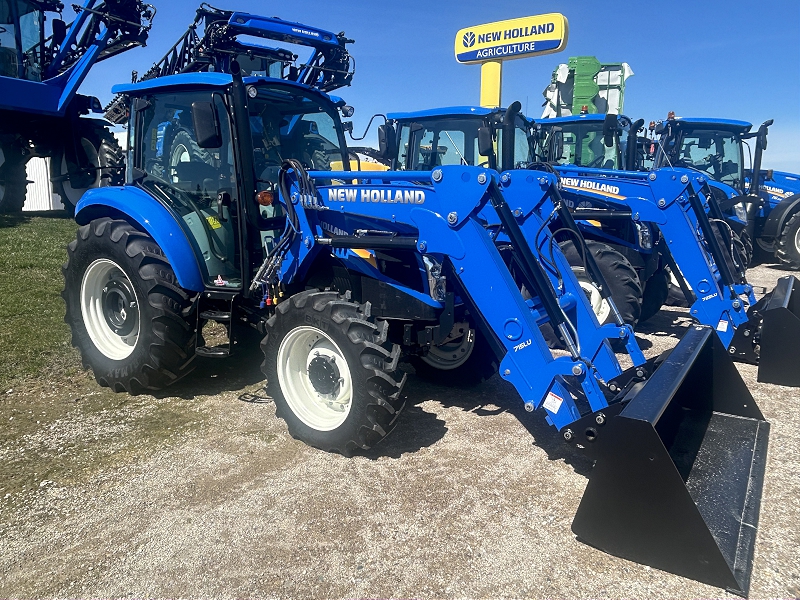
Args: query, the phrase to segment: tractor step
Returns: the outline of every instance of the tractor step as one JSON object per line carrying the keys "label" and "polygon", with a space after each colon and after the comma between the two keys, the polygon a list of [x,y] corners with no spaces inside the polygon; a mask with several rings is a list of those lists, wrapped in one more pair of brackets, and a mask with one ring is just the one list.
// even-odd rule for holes
{"label": "tractor step", "polygon": [[195,348],[195,354],[202,357],[211,358],[226,358],[231,355],[230,346],[228,345],[223,345],[219,346],[200,346]]}
{"label": "tractor step", "polygon": [[230,312],[214,310],[205,310],[200,313],[199,317],[201,320],[205,320],[219,322],[231,322],[231,314]]}

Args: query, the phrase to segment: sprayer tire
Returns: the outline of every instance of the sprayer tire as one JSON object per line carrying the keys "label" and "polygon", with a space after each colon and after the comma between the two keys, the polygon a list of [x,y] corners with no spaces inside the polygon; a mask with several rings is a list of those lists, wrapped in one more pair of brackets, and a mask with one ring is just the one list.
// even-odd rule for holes
{"label": "sprayer tire", "polygon": [[25,157],[11,146],[0,148],[0,186],[0,214],[20,212],[25,204],[27,188],[27,174]]}
{"label": "sprayer tire", "polygon": [[[62,269],[66,285],[62,294],[66,304],[65,321],[72,330],[72,343],[81,353],[84,367],[91,368],[99,384],[120,392],[135,394],[148,390],[159,390],[177,381],[192,371],[194,365],[196,338],[193,295],[179,286],[175,273],[158,245],[150,236],[125,221],[105,217],[93,221],[79,228],[77,237],[67,247],[68,258]],[[123,298],[134,303],[113,304]]]}
{"label": "sprayer tire", "polygon": [[76,204],[88,189],[99,187],[122,185],[124,181],[124,165],[125,155],[113,134],[105,127],[89,123],[79,133],[81,142],[93,166],[97,168],[95,180],[86,188],[72,188],[69,179],[63,179],[67,172],[64,147],[58,149],[51,158],[50,167],[52,182],[52,191],[58,194],[65,209],[70,214],[74,214]]}
{"label": "sprayer tire", "polygon": [[349,456],[359,450],[366,450],[383,440],[394,428],[406,401],[401,392],[407,377],[397,371],[400,354],[400,346],[388,342],[388,322],[376,323],[371,316],[369,303],[359,304],[336,292],[309,290],[295,295],[277,305],[275,314],[267,321],[267,332],[261,345],[264,356],[262,370],[267,379],[269,393],[275,402],[277,416],[284,419],[292,436],[316,448]]}

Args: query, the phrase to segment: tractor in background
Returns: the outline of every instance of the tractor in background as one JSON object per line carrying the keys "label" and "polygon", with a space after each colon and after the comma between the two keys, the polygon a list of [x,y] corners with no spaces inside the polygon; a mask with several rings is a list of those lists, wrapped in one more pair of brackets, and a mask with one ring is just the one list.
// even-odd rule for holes
{"label": "tractor in background", "polygon": [[26,162],[33,157],[49,157],[52,190],[59,195],[66,209],[71,212],[86,189],[120,183],[124,180],[123,153],[104,120],[87,116],[103,112],[98,98],[77,94],[78,89],[93,65],[135,47],[145,45],[155,12],[154,8],[138,0],[86,0],[82,6],[74,6],[78,16],[68,25],[60,18],[47,19],[48,13],[61,13],[64,4],[51,0],[1,0],[0,5],[0,212],[17,212],[23,208],[27,189]]}

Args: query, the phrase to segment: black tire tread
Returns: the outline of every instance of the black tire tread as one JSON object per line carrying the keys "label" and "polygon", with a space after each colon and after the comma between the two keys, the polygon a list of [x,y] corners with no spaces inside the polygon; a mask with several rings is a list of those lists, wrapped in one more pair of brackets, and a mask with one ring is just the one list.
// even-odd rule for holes
{"label": "black tire tread", "polygon": [[[194,303],[189,293],[178,286],[173,270],[153,239],[126,221],[103,217],[79,228],[77,236],[68,246],[67,260],[61,268],[66,283],[62,295],[66,305],[65,322],[70,325],[72,332],[71,344],[80,350],[84,368],[92,368],[98,383],[119,392],[135,394],[148,390],[159,390],[183,378],[193,370],[197,335],[191,320]],[[131,260],[125,267],[138,274],[147,294],[147,303],[153,315],[151,319],[152,340],[147,351],[148,357],[135,371],[121,375],[116,371],[102,373],[91,356],[95,351],[84,326],[79,301],[72,299],[71,285],[80,285],[82,274],[71,274],[71,265],[80,244],[88,242],[92,236],[101,239],[102,243],[120,245]],[[142,250],[143,242],[149,251]],[[143,318],[140,326],[146,326]]]}
{"label": "black tire tread", "polygon": [[780,263],[788,265],[794,269],[800,269],[800,249],[797,248],[794,241],[797,230],[800,229],[800,212],[797,212],[787,221],[777,240],[775,247],[775,256]]}
{"label": "black tire tread", "polygon": [[[285,420],[292,436],[320,449],[349,456],[358,450],[367,450],[385,438],[393,429],[405,405],[405,397],[401,394],[407,378],[405,374],[398,378],[399,346],[388,342],[388,327],[385,322],[375,323],[370,320],[370,303],[361,304],[350,301],[349,296],[330,291],[306,290],[277,305],[276,313],[267,321],[267,332],[261,344],[264,360],[261,368],[268,380],[268,389],[276,404],[276,415]],[[354,403],[359,392],[356,388],[357,381],[363,382],[362,401],[367,401],[362,421],[349,428],[353,435],[341,436],[339,429],[345,430],[344,424],[332,432],[324,439],[295,418],[280,389],[273,355],[280,342],[276,335],[281,325],[279,321],[288,314],[290,310],[309,311],[337,326],[337,330],[329,332],[339,344],[349,342],[360,359],[359,364],[350,363],[351,370],[359,365],[362,371],[358,378],[354,372]]]}
{"label": "black tire tread", "polygon": [[21,212],[25,203],[27,188],[27,175],[26,162],[24,158],[20,153],[14,152],[13,148],[9,147],[4,149],[5,162],[0,167],[0,177],[4,182],[5,189],[3,194],[0,198],[0,213],[4,214]]}

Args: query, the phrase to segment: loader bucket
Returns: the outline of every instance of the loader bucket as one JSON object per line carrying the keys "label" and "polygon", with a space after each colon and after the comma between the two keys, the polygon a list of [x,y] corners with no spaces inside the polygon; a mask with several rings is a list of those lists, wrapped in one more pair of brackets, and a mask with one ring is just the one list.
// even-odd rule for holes
{"label": "loader bucket", "polygon": [[800,388],[800,281],[791,275],[780,279],[759,315],[763,318],[761,326],[758,381]]}
{"label": "loader bucket", "polygon": [[716,334],[711,328],[694,326],[647,382],[629,392],[630,401],[619,413],[597,421],[605,424],[586,428],[586,449],[596,462],[571,528],[578,539],[605,552],[744,595],[748,593],[766,460],[769,427]]}

